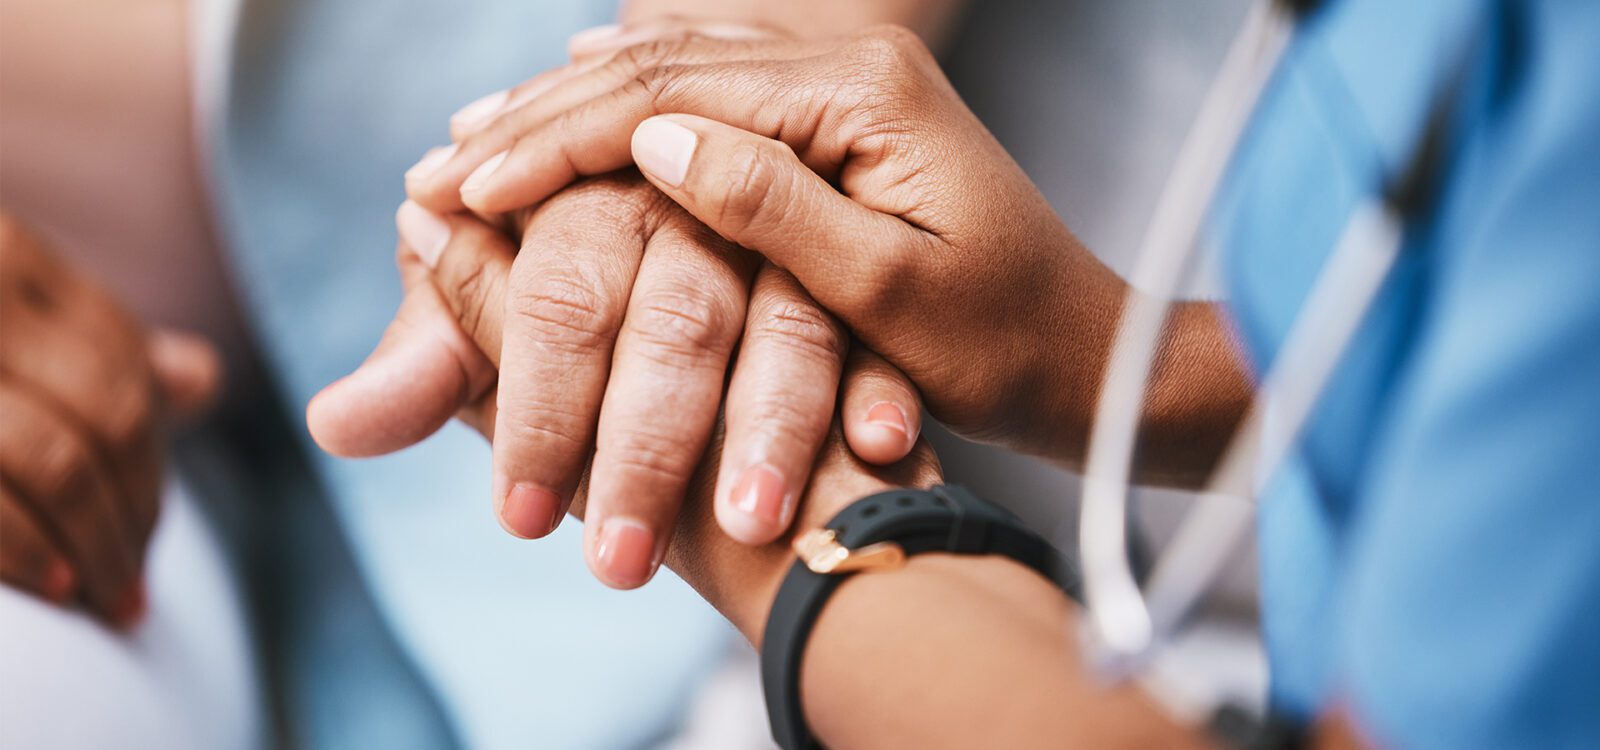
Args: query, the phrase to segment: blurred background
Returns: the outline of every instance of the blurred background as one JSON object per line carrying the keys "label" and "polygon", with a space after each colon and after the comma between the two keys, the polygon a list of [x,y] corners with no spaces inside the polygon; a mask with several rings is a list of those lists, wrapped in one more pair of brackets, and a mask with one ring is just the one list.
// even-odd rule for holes
{"label": "blurred background", "polygon": [[[196,329],[223,345],[230,396],[205,428],[178,441],[163,522],[152,550],[150,619],[130,636],[110,636],[91,622],[4,590],[0,612],[0,746],[91,747],[111,736],[123,747],[315,746],[320,747],[764,747],[766,728],[749,653],[682,584],[664,579],[633,595],[604,590],[583,570],[574,523],[540,545],[519,544],[499,531],[486,512],[488,455],[479,438],[457,428],[398,456],[362,462],[335,461],[312,447],[299,417],[309,395],[360,362],[400,299],[392,268],[394,207],[403,198],[400,175],[427,148],[445,140],[444,120],[466,101],[564,61],[566,36],[614,17],[614,4],[320,0],[244,2],[0,0],[0,205],[42,234],[72,266],[110,286],[144,322]],[[1247,0],[992,0],[970,4],[943,59],[958,89],[1088,246],[1125,272],[1157,192]],[[949,478],[1011,507],[1066,547],[1072,544],[1078,483],[1070,472],[932,431]],[[1217,627],[1198,630],[1217,673],[1238,676],[1242,693],[1261,689],[1252,631],[1253,560],[1241,559],[1215,610]],[[1138,504],[1143,531],[1158,540],[1185,505],[1181,493],[1144,491]],[[1202,273],[1194,294],[1213,292]]]}

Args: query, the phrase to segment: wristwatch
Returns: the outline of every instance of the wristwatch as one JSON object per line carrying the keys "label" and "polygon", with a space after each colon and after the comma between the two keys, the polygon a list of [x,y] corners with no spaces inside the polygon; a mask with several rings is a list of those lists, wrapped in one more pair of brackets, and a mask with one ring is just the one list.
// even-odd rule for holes
{"label": "wristwatch", "polygon": [[820,611],[841,582],[853,573],[890,569],[903,565],[909,556],[931,551],[975,555],[996,554],[1012,558],[1052,580],[1072,598],[1079,599],[1077,570],[1071,561],[1005,509],[980,499],[959,486],[945,485],[926,490],[898,489],[875,494],[851,504],[823,527],[798,536],[792,545],[798,557],[780,587],[767,619],[761,656],[763,685],[774,740],[785,750],[820,748],[805,722],[801,704],[799,672],[807,642]]}

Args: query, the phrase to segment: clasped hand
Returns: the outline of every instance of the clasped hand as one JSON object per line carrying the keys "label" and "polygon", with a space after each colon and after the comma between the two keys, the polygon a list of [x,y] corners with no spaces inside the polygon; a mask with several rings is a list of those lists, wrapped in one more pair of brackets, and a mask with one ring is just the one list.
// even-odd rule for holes
{"label": "clasped hand", "polygon": [[[1013,161],[961,102],[919,39],[888,26],[841,39],[803,41],[762,30],[727,31],[672,20],[575,43],[573,63],[471,105],[452,121],[452,145],[431,152],[407,174],[399,259],[409,296],[374,358],[311,405],[313,434],[335,453],[364,454],[393,450],[429,434],[455,412],[493,438],[496,508],[509,531],[529,537],[545,534],[576,495],[587,495],[586,554],[601,580],[623,588],[641,584],[658,564],[721,414],[725,429],[711,502],[721,528],[738,541],[762,545],[784,535],[811,480],[830,471],[822,446],[837,406],[846,444],[865,464],[892,465],[916,445],[921,395],[932,414],[961,433],[1073,464],[1077,459],[1125,285],[1080,245]],[[1184,374],[1229,359],[1226,341],[1199,306],[1180,309],[1163,371]],[[1158,383],[1148,406],[1157,421],[1185,425],[1229,422],[1237,404],[1192,398]],[[815,497],[806,501],[836,510],[857,496]],[[517,248],[499,226],[522,236]]]}

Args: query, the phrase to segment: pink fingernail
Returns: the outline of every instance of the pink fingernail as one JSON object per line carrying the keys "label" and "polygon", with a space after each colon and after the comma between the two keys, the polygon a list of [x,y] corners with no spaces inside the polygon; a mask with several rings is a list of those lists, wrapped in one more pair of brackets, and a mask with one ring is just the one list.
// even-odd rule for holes
{"label": "pink fingernail", "polygon": [[680,186],[685,178],[697,145],[697,136],[695,132],[667,118],[658,116],[643,121],[635,130],[632,140],[632,151],[637,165],[645,172],[672,187]]}
{"label": "pink fingernail", "polygon": [[488,120],[498,113],[506,103],[509,97],[509,91],[502,90],[484,96],[464,106],[449,118],[450,125],[457,130],[472,128]]}
{"label": "pink fingernail", "polygon": [[472,172],[463,184],[461,189],[463,193],[475,191],[482,189],[508,156],[509,151],[503,151],[491,157]]}
{"label": "pink fingernail", "polygon": [[732,493],[734,507],[741,512],[769,526],[782,524],[785,511],[785,484],[781,475],[769,465],[762,464],[746,469],[734,486]]}
{"label": "pink fingernail", "polygon": [[406,171],[404,178],[407,182],[419,181],[431,176],[454,156],[458,149],[457,144],[451,144],[446,146],[430,149],[416,164]]}
{"label": "pink fingernail", "polygon": [[548,535],[557,525],[561,508],[560,498],[553,491],[520,482],[508,492],[500,511],[500,520],[509,532],[524,539],[534,539]]}
{"label": "pink fingernail", "polygon": [[451,232],[449,223],[444,219],[411,200],[407,200],[401,204],[396,214],[396,224],[401,238],[430,269],[435,268],[449,240]]}
{"label": "pink fingernail", "polygon": [[898,405],[888,401],[880,401],[869,408],[865,416],[866,423],[872,425],[898,433],[898,439],[903,443],[910,443],[910,434],[909,421],[903,411]]}
{"label": "pink fingernail", "polygon": [[601,530],[599,544],[596,555],[603,577],[608,584],[618,588],[634,588],[643,584],[650,579],[658,565],[656,558],[654,533],[643,523],[633,518],[619,516],[606,519]]}

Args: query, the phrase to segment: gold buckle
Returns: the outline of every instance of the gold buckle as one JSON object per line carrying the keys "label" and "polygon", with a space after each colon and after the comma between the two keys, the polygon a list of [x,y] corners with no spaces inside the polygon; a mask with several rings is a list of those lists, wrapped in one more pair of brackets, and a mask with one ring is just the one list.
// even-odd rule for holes
{"label": "gold buckle", "polygon": [[824,528],[806,532],[795,539],[792,546],[796,554],[812,572],[825,575],[870,570],[885,570],[901,567],[906,561],[905,551],[899,544],[892,542],[881,542],[850,550],[841,544],[833,530]]}

